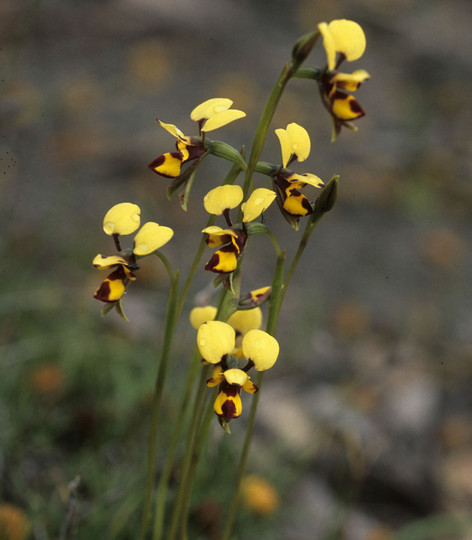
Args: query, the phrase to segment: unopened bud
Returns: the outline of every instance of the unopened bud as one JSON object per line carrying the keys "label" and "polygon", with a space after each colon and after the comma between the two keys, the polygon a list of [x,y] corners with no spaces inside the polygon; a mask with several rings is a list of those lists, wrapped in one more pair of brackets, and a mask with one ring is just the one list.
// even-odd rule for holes
{"label": "unopened bud", "polygon": [[338,187],[339,176],[337,175],[332,177],[323,189],[320,194],[315,203],[314,207],[315,213],[325,213],[330,211],[334,206],[337,199]]}
{"label": "unopened bud", "polygon": [[304,62],[307,57],[311,51],[317,40],[320,34],[319,31],[316,31],[305,34],[298,39],[294,46],[292,50],[292,59],[299,65]]}
{"label": "unopened bud", "polygon": [[221,141],[207,141],[207,146],[209,153],[227,160],[232,162],[240,166],[242,170],[246,170],[247,166],[240,152],[233,147]]}

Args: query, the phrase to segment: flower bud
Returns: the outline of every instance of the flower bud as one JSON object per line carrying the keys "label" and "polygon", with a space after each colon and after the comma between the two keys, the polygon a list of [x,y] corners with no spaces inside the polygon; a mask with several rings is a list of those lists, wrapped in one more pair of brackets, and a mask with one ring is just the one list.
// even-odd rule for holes
{"label": "flower bud", "polygon": [[337,199],[338,187],[339,176],[333,176],[323,189],[320,194],[315,203],[315,214],[312,215],[315,216],[318,212],[325,213],[329,211],[333,208],[335,203]]}

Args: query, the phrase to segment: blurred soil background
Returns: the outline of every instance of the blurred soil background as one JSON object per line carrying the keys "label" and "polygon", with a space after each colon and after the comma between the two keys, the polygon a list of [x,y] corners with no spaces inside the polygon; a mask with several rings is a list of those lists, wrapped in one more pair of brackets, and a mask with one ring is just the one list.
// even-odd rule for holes
{"label": "blurred soil background", "polygon": [[[472,539],[472,402],[471,109],[472,4],[465,0],[355,0],[109,0],[3,1],[0,6],[0,191],[3,210],[0,355],[0,514],[14,523],[10,538],[57,539],[61,527],[73,523],[75,538],[134,538],[143,489],[150,402],[166,302],[167,278],[159,261],[146,261],[125,299],[128,324],[112,313],[102,320],[99,303],[91,297],[104,276],[90,265],[96,253],[113,254],[113,244],[102,232],[102,217],[112,205],[126,200],[141,205],[143,219],[174,227],[177,235],[163,250],[175,266],[187,269],[206,220],[201,202],[204,193],[219,184],[229,166],[212,157],[201,166],[187,214],[165,196],[167,181],[147,169],[148,162],[174,147],[174,139],[157,125],[155,118],[178,125],[187,135],[195,132],[188,113],[209,97],[230,97],[248,116],[217,133],[234,147],[249,146],[261,109],[296,39],[322,21],[348,17],[363,25],[368,43],[364,57],[343,70],[367,69],[373,78],[355,94],[367,112],[356,133],[345,131],[330,144],[331,126],[312,82],[298,79],[288,86],[272,128],[296,121],[308,129],[312,139],[312,156],[296,170],[314,172],[326,180],[335,172],[341,175],[339,203],[320,223],[288,293],[277,333],[282,357],[266,377],[249,471],[266,479],[279,496],[263,508],[248,501],[239,517],[235,538],[247,540],[369,540]],[[208,450],[209,470],[202,469],[194,503],[193,538],[217,538],[245,418],[233,423],[231,437],[223,435],[217,423]],[[269,283],[271,268],[261,270],[261,262],[273,260],[272,247],[257,236],[248,248],[244,285],[247,290]],[[298,238],[273,207],[264,219],[292,256]],[[186,369],[194,333],[183,316],[175,351],[180,374]],[[169,415],[175,410],[180,382],[175,369],[164,401]],[[212,276],[199,271],[185,314],[199,299]],[[271,130],[262,160],[279,161],[278,141]],[[322,65],[325,55],[319,46],[306,65]],[[68,509],[69,484],[79,475],[80,484]],[[250,397],[244,401],[243,415],[249,411]]]}

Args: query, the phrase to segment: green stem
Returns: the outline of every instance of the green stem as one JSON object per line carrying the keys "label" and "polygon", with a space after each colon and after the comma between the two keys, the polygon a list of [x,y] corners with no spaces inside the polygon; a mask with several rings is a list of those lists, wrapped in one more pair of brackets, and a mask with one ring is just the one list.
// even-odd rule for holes
{"label": "green stem", "polygon": [[156,452],[156,442],[161,401],[170,353],[171,345],[175,327],[177,310],[177,303],[179,283],[179,271],[176,271],[175,276],[172,276],[170,266],[164,256],[157,252],[157,254],[165,264],[171,278],[170,288],[165,321],[163,342],[161,352],[158,371],[156,379],[152,405],[151,422],[148,453],[148,466],[146,492],[139,538],[142,540],[145,538],[149,523],[154,483]]}
{"label": "green stem", "polygon": [[182,433],[190,402],[190,398],[192,394],[192,388],[201,366],[199,353],[197,348],[195,348],[189,372],[183,392],[183,398],[179,410],[176,423],[170,440],[169,447],[157,490],[156,499],[154,528],[153,535],[153,540],[161,540],[164,524],[164,517],[167,495],[168,483],[173,469],[176,450]]}
{"label": "green stem", "polygon": [[[221,540],[227,540],[229,539],[239,503],[242,480],[245,473],[251,443],[254,430],[257,409],[263,380],[264,372],[259,372],[256,383],[258,387],[259,391],[254,395],[251,407],[246,434],[239,462],[235,487],[229,509],[224,532]],[[280,304],[282,300],[282,291],[286,253],[282,251],[278,256],[276,266],[272,282],[271,296],[269,302],[269,310],[266,330],[269,334],[274,335],[280,310]]]}
{"label": "green stem", "polygon": [[279,77],[267,101],[259,121],[255,134],[250,155],[243,188],[244,196],[245,201],[252,186],[252,177],[263,149],[268,132],[276,109],[286,85],[289,81],[296,73],[308,55],[315,44],[319,36],[319,32],[315,31],[302,37],[294,47],[291,60],[285,64]]}
{"label": "green stem", "polygon": [[[199,433],[206,401],[207,397],[206,388],[206,380],[208,377],[208,369],[202,371],[202,372],[193,408],[194,413],[187,439],[186,451],[180,479],[180,481],[173,512],[169,535],[167,540],[174,540],[179,531],[179,522],[181,527],[187,520],[188,506],[193,486],[193,482],[194,476],[193,472],[197,464],[200,454],[199,449],[206,438],[208,430],[205,426],[212,419],[213,413],[208,421],[208,410],[205,416],[204,428],[200,434]],[[218,305],[218,309],[215,320],[226,320],[233,311],[233,295],[229,293],[226,289],[222,289]],[[236,288],[239,292],[239,274],[235,279]]]}
{"label": "green stem", "polygon": [[197,467],[202,452],[203,446],[207,439],[211,423],[214,417],[213,403],[215,398],[215,392],[213,392],[206,408],[205,415],[203,419],[202,425],[198,433],[198,437],[194,446],[188,477],[187,487],[182,506],[182,527],[181,540],[187,540],[188,513],[194,480]]}
{"label": "green stem", "polygon": [[206,368],[200,372],[201,374],[197,392],[195,396],[193,408],[194,414],[190,427],[189,434],[187,438],[187,446],[181,473],[178,490],[171,519],[170,529],[166,540],[174,540],[178,532],[179,526],[179,519],[181,522],[181,517],[186,494],[189,488],[189,471],[191,466],[192,458],[197,439],[198,431],[201,423],[206,400],[206,381],[208,373]]}

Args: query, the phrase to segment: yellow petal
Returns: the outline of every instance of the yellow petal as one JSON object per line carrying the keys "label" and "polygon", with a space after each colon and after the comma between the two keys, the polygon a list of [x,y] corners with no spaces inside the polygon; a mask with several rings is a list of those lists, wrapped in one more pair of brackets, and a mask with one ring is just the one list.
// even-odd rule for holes
{"label": "yellow petal", "polygon": [[356,60],[362,56],[366,47],[366,40],[365,35],[360,25],[354,21],[343,19],[331,21],[328,26],[329,31],[334,39],[336,51],[345,55],[348,61],[352,61]]}
{"label": "yellow petal", "polygon": [[117,255],[104,257],[103,255],[99,254],[92,261],[93,266],[99,269],[106,269],[110,268],[114,266],[121,265],[125,266],[129,264],[127,260],[122,257]]}
{"label": "yellow petal", "polygon": [[121,268],[111,273],[102,283],[100,287],[95,291],[94,296],[98,300],[111,303],[120,300],[124,294],[125,290],[125,285],[124,281],[125,277],[124,271]]}
{"label": "yellow petal", "polygon": [[186,142],[189,138],[185,136],[181,130],[176,126],[172,124],[165,123],[159,120],[157,120],[160,125],[167,131],[175,137]]}
{"label": "yellow petal", "polygon": [[214,404],[214,410],[217,415],[229,421],[240,416],[242,411],[242,403],[241,398],[239,394],[233,395],[234,394],[229,395],[224,392],[220,392],[217,397]]}
{"label": "yellow petal", "polygon": [[197,329],[204,323],[208,321],[214,320],[217,312],[217,308],[213,306],[208,305],[203,307],[196,307],[191,310],[190,315],[190,322],[193,328]]}
{"label": "yellow petal", "polygon": [[253,394],[257,392],[258,391],[258,387],[251,381],[249,377],[248,378],[248,379],[244,385],[241,387],[247,392]]}
{"label": "yellow petal", "polygon": [[234,368],[226,370],[222,373],[224,377],[229,384],[236,384],[242,386],[247,382],[248,378],[247,373],[240,369]]}
{"label": "yellow petal", "polygon": [[212,377],[207,380],[206,383],[208,387],[213,387],[218,385],[222,382],[224,381],[223,371],[222,366],[218,365],[213,369],[212,376]]}
{"label": "yellow petal", "polygon": [[311,214],[313,210],[307,198],[303,194],[296,190],[292,190],[288,195],[283,204],[283,209],[288,213],[293,216],[298,217],[302,217]]}
{"label": "yellow petal", "polygon": [[[160,156],[150,163],[148,167],[159,175],[170,178],[175,178],[180,175],[183,159],[181,155],[175,151],[171,153],[166,153]],[[188,156],[188,150],[187,152],[187,158]]]}
{"label": "yellow petal", "polygon": [[304,187],[304,184],[306,184],[319,188],[324,186],[324,182],[317,176],[313,174],[309,173],[305,173],[303,174],[294,174],[287,178],[288,181],[290,181],[292,185],[296,185],[296,187]]}
{"label": "yellow petal", "polygon": [[247,115],[242,111],[234,109],[230,109],[212,117],[205,121],[201,131],[206,132],[212,131],[230,123],[238,119],[245,117]]}
{"label": "yellow petal", "polygon": [[209,226],[202,230],[201,232],[207,234],[211,236],[218,236],[229,235],[234,237],[237,238],[237,235],[234,230],[230,229],[231,228],[225,229],[220,228],[222,227],[214,226]]}
{"label": "yellow petal", "polygon": [[366,70],[360,69],[355,71],[351,74],[341,73],[337,73],[332,77],[330,82],[334,84],[336,88],[341,88],[348,91],[354,91],[358,89],[361,84],[370,78],[369,74]]}
{"label": "yellow petal", "polygon": [[278,129],[275,131],[281,146],[283,166],[286,167],[292,156],[296,158],[299,162],[306,160],[309,155],[311,147],[310,139],[307,131],[301,126],[295,123],[288,124],[286,129]]}
{"label": "yellow petal", "polygon": [[256,329],[249,331],[243,338],[242,346],[243,352],[245,357],[253,361],[255,365],[255,369],[259,371],[263,371],[272,367],[276,361],[279,353],[279,344],[275,338],[263,331]]}
{"label": "yellow petal", "polygon": [[135,255],[142,256],[148,255],[166,244],[172,237],[174,233],[172,229],[168,227],[159,225],[153,222],[148,222],[144,224],[135,237],[133,252]]}
{"label": "yellow petal", "polygon": [[295,123],[287,124],[287,130],[291,142],[292,150],[292,154],[296,156],[297,161],[301,162],[307,159],[310,153],[311,145],[309,135],[305,128]]}
{"label": "yellow petal", "polygon": [[191,119],[198,122],[200,120],[212,118],[212,117],[225,111],[231,107],[233,101],[227,98],[212,98],[202,103],[193,109],[190,115]]}
{"label": "yellow petal", "polygon": [[126,202],[124,203],[120,203],[112,207],[106,214],[104,218],[103,225],[104,232],[108,235],[118,234],[125,235],[130,234],[137,230],[140,224],[140,208],[135,204]]}
{"label": "yellow petal", "polygon": [[327,65],[329,70],[334,70],[336,63],[336,45],[333,37],[330,31],[326,22],[321,22],[323,23],[318,24],[318,28],[323,38],[323,44],[327,57]]}
{"label": "yellow petal", "polygon": [[237,234],[231,229],[222,229],[217,226],[210,226],[201,231],[207,235],[206,242],[208,246],[213,248],[222,246],[228,243],[233,239],[233,243],[237,237]]}
{"label": "yellow petal", "polygon": [[261,214],[270,206],[276,197],[276,193],[272,190],[264,188],[256,188],[251,194],[246,203],[242,204],[243,214],[243,222],[250,222],[257,218]]}
{"label": "yellow petal", "polygon": [[345,94],[339,91],[334,94],[332,101],[332,114],[337,118],[341,120],[353,120],[361,117],[365,115],[364,111],[357,100],[353,96],[349,94]]}
{"label": "yellow petal", "polygon": [[244,335],[251,330],[260,328],[262,321],[262,313],[261,308],[257,307],[249,310],[239,310],[232,314],[228,320],[228,324],[232,326],[238,334]]}
{"label": "yellow petal", "polygon": [[223,356],[230,353],[233,349],[235,345],[235,332],[233,328],[226,323],[219,321],[209,321],[202,324],[199,328],[197,334],[197,346],[202,357],[209,363],[216,364],[220,362]]}
{"label": "yellow petal", "polygon": [[214,215],[221,215],[226,210],[232,209],[238,206],[241,202],[243,198],[243,191],[241,187],[237,185],[224,185],[213,189],[205,195],[203,200],[204,206],[207,212]]}
{"label": "yellow petal", "polygon": [[236,269],[237,265],[237,254],[234,250],[233,245],[226,248],[224,247],[216,251],[215,253],[205,266],[205,269],[218,273],[231,273]]}

